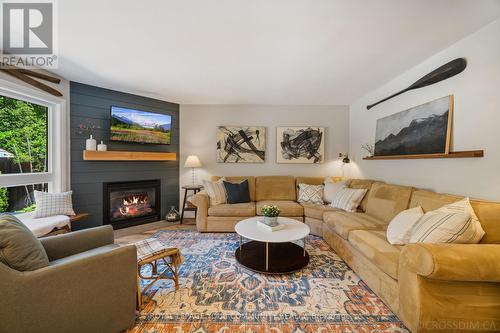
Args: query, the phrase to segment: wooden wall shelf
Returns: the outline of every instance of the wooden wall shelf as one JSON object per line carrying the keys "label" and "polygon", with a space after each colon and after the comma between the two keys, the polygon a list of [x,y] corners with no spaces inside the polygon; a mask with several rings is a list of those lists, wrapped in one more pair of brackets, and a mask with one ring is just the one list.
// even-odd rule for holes
{"label": "wooden wall shelf", "polygon": [[141,152],[119,151],[93,151],[83,150],[83,160],[88,161],[176,161],[176,153],[150,152]]}
{"label": "wooden wall shelf", "polygon": [[409,159],[425,159],[448,158],[478,158],[484,156],[484,150],[475,150],[473,151],[462,151],[450,152],[447,154],[437,154],[415,155],[408,155],[386,156],[380,156],[364,157],[363,160],[386,160]]}

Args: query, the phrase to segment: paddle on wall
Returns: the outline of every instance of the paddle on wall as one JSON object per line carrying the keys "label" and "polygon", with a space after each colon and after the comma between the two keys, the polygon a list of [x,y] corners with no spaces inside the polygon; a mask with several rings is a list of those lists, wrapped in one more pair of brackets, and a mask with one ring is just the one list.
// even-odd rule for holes
{"label": "paddle on wall", "polygon": [[405,92],[416,89],[428,86],[447,79],[456,75],[462,72],[467,67],[467,63],[465,58],[457,58],[443,65],[421,78],[417,81],[407,88],[400,91],[392,95],[373,104],[367,106],[368,110],[377,105],[388,100]]}

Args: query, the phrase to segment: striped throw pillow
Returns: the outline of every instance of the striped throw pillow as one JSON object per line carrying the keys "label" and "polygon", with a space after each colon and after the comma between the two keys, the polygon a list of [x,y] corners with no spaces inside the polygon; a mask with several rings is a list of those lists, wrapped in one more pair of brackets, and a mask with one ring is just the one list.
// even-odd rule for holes
{"label": "striped throw pillow", "polygon": [[323,204],[323,196],[324,186],[322,185],[313,185],[305,184],[301,183],[300,185],[299,183],[299,196],[297,202],[302,203]]}
{"label": "striped throw pillow", "polygon": [[225,188],[223,183],[225,179],[226,178],[222,178],[216,181],[211,181],[203,180],[203,184],[206,191],[210,199],[210,206],[214,206],[227,203],[227,196]]}
{"label": "striped throw pillow", "polygon": [[472,219],[470,213],[458,212],[445,212],[437,210],[425,213],[423,217],[416,223],[411,232],[410,243],[466,243],[472,236],[474,232],[471,227],[472,225]]}
{"label": "striped throw pillow", "polygon": [[367,192],[367,189],[359,189],[343,188],[335,193],[335,195],[332,199],[330,206],[336,208],[344,210],[348,212],[355,212],[358,207],[363,199],[363,198]]}
{"label": "striped throw pillow", "polygon": [[34,190],[34,195],[36,203],[36,207],[34,215],[34,218],[40,218],[53,216],[58,215],[69,215],[67,216],[75,215],[72,204],[72,191],[60,193],[50,193],[38,191]]}
{"label": "striped throw pillow", "polygon": [[438,211],[448,213],[466,213],[470,214],[472,220],[470,228],[466,234],[461,237],[464,243],[471,244],[475,244],[479,243],[482,238],[485,234],[480,222],[470,202],[469,198],[465,198],[461,200],[451,204],[446,205],[436,210]]}

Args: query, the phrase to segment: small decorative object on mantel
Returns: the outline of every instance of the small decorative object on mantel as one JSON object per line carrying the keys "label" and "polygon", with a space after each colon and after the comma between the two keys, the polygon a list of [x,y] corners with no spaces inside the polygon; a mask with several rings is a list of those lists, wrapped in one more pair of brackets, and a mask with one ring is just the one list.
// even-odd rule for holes
{"label": "small decorative object on mantel", "polygon": [[261,209],[261,213],[262,213],[264,217],[264,221],[263,222],[267,225],[271,227],[274,227],[278,225],[278,217],[280,213],[280,209],[275,205],[264,205]]}
{"label": "small decorative object on mantel", "polygon": [[370,157],[374,156],[374,145],[368,143],[363,145],[360,147],[368,153],[368,156],[365,157]]}
{"label": "small decorative object on mantel", "polygon": [[466,69],[467,63],[465,58],[457,58],[445,64],[426,75],[415,82],[409,87],[398,92],[373,104],[367,106],[367,110],[369,110],[373,107],[379,104],[408,91],[428,86],[447,79],[452,77],[460,73]]}
{"label": "small decorative object on mantel", "polygon": [[94,140],[93,135],[90,135],[90,138],[86,140],[86,150],[89,151],[96,151],[96,147],[97,143],[95,139]]}
{"label": "small decorative object on mantel", "polygon": [[101,141],[101,142],[97,147],[97,151],[107,151],[107,145],[103,143],[103,141]]}
{"label": "small decorative object on mantel", "polygon": [[175,206],[171,206],[171,208],[167,215],[166,216],[166,220],[169,222],[175,222],[180,220],[180,216],[179,212],[175,209]]}

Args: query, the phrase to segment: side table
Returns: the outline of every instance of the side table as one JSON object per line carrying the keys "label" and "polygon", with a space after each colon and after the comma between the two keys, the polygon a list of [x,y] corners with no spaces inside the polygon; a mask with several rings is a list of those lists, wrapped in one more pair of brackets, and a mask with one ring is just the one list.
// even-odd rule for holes
{"label": "side table", "polygon": [[194,211],[195,213],[195,219],[197,212],[197,208],[189,205],[186,207],[187,202],[186,201],[188,192],[193,190],[193,195],[197,193],[203,189],[203,185],[188,185],[184,186],[181,187],[184,191],[184,195],[183,199],[181,215],[180,224],[184,223],[183,222],[184,214],[185,211]]}

